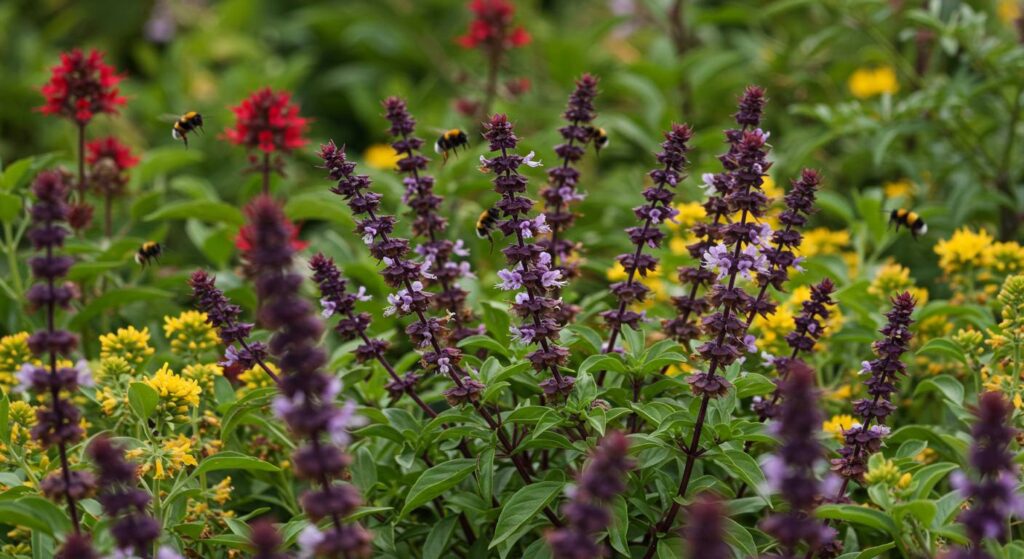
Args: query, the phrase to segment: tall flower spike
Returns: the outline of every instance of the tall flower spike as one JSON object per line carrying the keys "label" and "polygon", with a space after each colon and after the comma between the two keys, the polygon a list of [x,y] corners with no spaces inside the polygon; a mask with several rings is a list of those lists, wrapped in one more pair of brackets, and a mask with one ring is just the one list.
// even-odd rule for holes
{"label": "tall flower spike", "polygon": [[129,180],[128,171],[139,163],[139,158],[131,153],[131,149],[122,144],[114,137],[107,137],[86,143],[86,162],[89,166],[88,177],[90,188],[104,199],[105,232],[108,237],[112,234],[112,208],[113,200],[123,196]]}
{"label": "tall flower spike", "polygon": [[146,509],[150,501],[149,493],[138,488],[138,477],[136,465],[126,460],[123,448],[115,444],[107,437],[102,436],[93,440],[87,449],[87,453],[96,466],[99,474],[99,490],[98,499],[105,513],[110,519],[110,531],[119,552],[126,556],[147,555],[160,534],[160,526],[157,520],[147,514]]}
{"label": "tall flower spike", "polygon": [[693,134],[688,125],[676,124],[665,135],[665,140],[661,145],[662,150],[656,157],[663,168],[652,170],[649,174],[654,184],[642,191],[646,204],[634,208],[634,214],[641,223],[626,230],[635,249],[631,252],[620,254],[616,259],[627,274],[626,280],[611,285],[611,290],[618,302],[617,308],[601,313],[611,330],[604,352],[613,351],[622,327],[636,328],[645,318],[643,313],[628,309],[632,303],[644,302],[650,290],[638,280],[657,269],[658,258],[650,254],[644,254],[644,248],[659,249],[665,234],[659,229],[662,223],[673,220],[679,212],[672,205],[676,187],[684,178],[683,171],[687,163],[688,144]]}
{"label": "tall flower spike", "polygon": [[728,559],[732,558],[732,552],[725,540],[725,525],[726,511],[720,499],[713,494],[705,493],[698,496],[688,509],[688,519],[683,530],[683,535],[687,543],[687,556],[691,559]]}
{"label": "tall flower spike", "polygon": [[1019,473],[1010,448],[1018,431],[1010,426],[1013,408],[1000,392],[986,392],[980,396],[978,406],[974,411],[976,421],[972,429],[973,444],[970,455],[970,462],[977,474],[977,479],[971,480],[961,472],[954,473],[953,484],[970,503],[969,508],[961,512],[958,520],[965,527],[970,544],[970,549],[958,548],[947,555],[942,559],[993,559],[983,548],[983,541],[987,538],[1006,544],[1011,516],[1024,517],[1024,500],[1018,491]]}
{"label": "tall flower spike", "polygon": [[705,256],[724,239],[726,224],[730,222],[733,211],[727,199],[728,194],[736,184],[735,166],[725,165],[725,161],[732,161],[739,153],[743,132],[758,128],[762,117],[765,100],[763,88],[749,86],[740,100],[740,109],[734,116],[739,128],[725,132],[729,151],[720,157],[726,169],[720,173],[705,173],[702,177],[702,187],[709,198],[702,204],[708,220],[696,223],[690,230],[696,240],[686,247],[696,265],[677,268],[677,276],[681,284],[691,288],[686,295],[672,297],[672,301],[678,313],[676,318],[663,321],[663,327],[668,334],[682,343],[687,343],[700,337],[702,332],[701,323],[702,316],[709,311],[712,306],[706,295],[701,295],[701,291],[715,284],[717,273],[704,265]]}
{"label": "tall flower spike", "polygon": [[[711,399],[725,395],[732,386],[718,371],[734,363],[745,353],[755,348],[753,337],[746,334],[748,325],[743,314],[755,300],[739,283],[740,278],[753,281],[754,273],[763,274],[768,272],[768,261],[762,252],[770,238],[770,227],[758,222],[766,213],[768,200],[763,191],[763,181],[772,164],[767,160],[769,134],[759,128],[748,128],[754,121],[759,121],[764,102],[764,91],[752,86],[747,88],[740,100],[740,111],[735,115],[742,128],[725,131],[729,151],[718,157],[725,171],[710,180],[716,191],[724,192],[722,200],[729,215],[738,214],[737,218],[720,229],[721,240],[709,247],[702,257],[704,267],[715,274],[718,281],[711,289],[707,299],[709,306],[717,310],[702,320],[703,331],[709,339],[698,347],[698,352],[707,365],[707,370],[694,372],[688,380],[692,390],[701,400],[696,423],[687,447],[687,454],[677,495],[685,498],[700,453],[699,445]],[[671,528],[680,509],[678,501],[674,500],[667,512],[650,531],[650,543],[643,557],[649,559],[655,554],[658,541],[656,534],[666,532]]]}
{"label": "tall flower spike", "polygon": [[267,346],[261,342],[248,340],[254,324],[238,321],[242,309],[230,301],[221,290],[216,287],[216,278],[203,270],[195,270],[188,281],[192,289],[196,308],[206,314],[208,323],[215,327],[222,342],[227,348],[220,364],[227,371],[241,372],[259,365],[275,382],[279,381],[276,374],[266,366]]}
{"label": "tall flower spike", "polygon": [[[786,336],[787,345],[793,350],[789,357],[776,357],[770,361],[783,381],[790,370],[789,363],[796,358],[801,351],[810,352],[824,333],[825,323],[831,315],[829,308],[836,302],[830,297],[836,288],[830,278],[824,278],[821,282],[812,286],[810,298],[802,304],[801,313],[794,319],[795,329]],[[774,417],[778,400],[782,396],[778,385],[769,401],[758,397],[754,399],[753,410],[758,414],[761,421]]]}
{"label": "tall flower spike", "polygon": [[334,328],[335,332],[345,341],[359,339],[362,343],[353,351],[357,362],[364,363],[372,359],[378,361],[388,373],[391,379],[386,388],[393,398],[397,399],[404,393],[409,395],[428,416],[435,417],[436,413],[420,399],[415,390],[415,385],[419,377],[410,371],[404,378],[399,376],[384,354],[389,346],[388,342],[378,338],[369,338],[367,331],[372,321],[370,314],[365,312],[357,312],[355,306],[358,301],[366,301],[370,299],[361,286],[356,293],[347,292],[347,282],[343,277],[332,259],[318,253],[310,261],[310,267],[313,272],[313,278],[320,288],[322,313],[325,318],[336,315],[341,318]]}
{"label": "tall flower spike", "polygon": [[278,531],[270,521],[266,519],[258,519],[250,524],[250,530],[249,542],[253,549],[252,559],[288,559],[288,555],[281,552],[281,548],[283,541],[281,536]]}
{"label": "tall flower spike", "polygon": [[405,187],[404,202],[409,205],[416,217],[412,226],[413,233],[424,239],[414,250],[423,258],[428,284],[439,285],[440,291],[431,299],[435,309],[442,312],[450,312],[453,323],[451,335],[455,341],[483,332],[483,326],[470,326],[475,319],[472,312],[466,305],[467,293],[458,283],[459,279],[474,277],[468,261],[456,262],[454,256],[465,257],[469,255],[462,239],[454,242],[443,237],[448,221],[437,212],[445,199],[434,192],[434,177],[424,173],[430,160],[421,153],[423,139],[414,136],[416,121],[408,111],[405,100],[395,97],[389,97],[382,103],[386,111],[385,116],[391,125],[389,131],[394,140],[391,147],[402,156],[397,165],[398,171],[407,176],[402,180]]}
{"label": "tall flower spike", "polygon": [[844,445],[838,450],[840,457],[832,460],[832,469],[845,479],[836,497],[843,499],[850,480],[861,482],[866,471],[868,458],[881,447],[882,440],[889,432],[889,428],[884,425],[886,418],[897,409],[891,401],[891,394],[896,391],[895,381],[906,372],[906,366],[901,360],[902,354],[907,351],[912,335],[909,328],[913,321],[911,317],[915,307],[915,301],[909,292],[904,292],[892,298],[892,309],[886,314],[887,323],[880,331],[884,337],[873,344],[875,360],[862,362],[861,374],[870,374],[865,383],[869,397],[854,402],[854,412],[861,420],[843,432]]}
{"label": "tall flower spike", "polygon": [[95,115],[104,113],[116,114],[119,107],[127,103],[117,86],[123,78],[113,67],[105,63],[103,53],[94,49],[87,55],[80,50],[76,49],[62,54],[60,64],[52,68],[50,80],[42,87],[41,91],[45,98],[45,104],[37,109],[44,114],[65,117],[82,126],[88,124]]}
{"label": "tall flower spike", "polygon": [[553,268],[550,255],[532,240],[550,231],[543,214],[531,219],[527,215],[535,203],[524,195],[527,188],[527,178],[518,172],[520,165],[539,166],[540,162],[534,160],[533,151],[525,157],[511,152],[519,143],[512,126],[506,115],[499,114],[492,117],[485,125],[484,137],[488,140],[490,151],[498,154],[490,159],[481,156],[482,169],[494,174],[494,189],[502,197],[495,206],[504,219],[497,224],[505,236],[513,239],[514,243],[502,250],[509,266],[497,273],[502,282],[497,286],[503,290],[516,292],[512,309],[522,320],[522,324],[510,326],[515,339],[524,344],[537,344],[541,346],[526,356],[536,371],[550,370],[552,377],[539,385],[548,397],[560,397],[570,393],[575,379],[561,374],[560,369],[568,357],[568,350],[556,344],[561,328],[558,318],[562,300],[548,295],[551,291],[564,285],[562,272]]}
{"label": "tall flower spike", "polygon": [[546,537],[555,559],[569,559],[603,557],[603,550],[596,540],[596,535],[610,524],[612,519],[609,507],[611,501],[626,490],[626,475],[635,465],[628,456],[629,442],[624,434],[612,430],[601,440],[593,453],[590,461],[578,477],[576,487],[572,490],[570,499],[561,509],[568,522],[566,526],[549,532]]}
{"label": "tall flower spike", "polygon": [[303,534],[304,550],[314,557],[369,557],[371,536],[358,524],[341,522],[361,504],[361,498],[354,486],[337,483],[351,459],[343,450],[349,439],[348,428],[355,423],[354,406],[336,407],[334,401],[340,391],[340,380],[321,371],[327,360],[326,352],[317,345],[325,327],[316,316],[313,307],[300,293],[303,277],[293,270],[295,253],[282,208],[268,196],[259,196],[246,207],[246,215],[253,232],[253,248],[245,255],[254,274],[256,291],[262,302],[259,319],[273,333],[269,346],[270,352],[277,358],[282,374],[278,395],[272,405],[275,415],[284,420],[296,437],[305,441],[294,453],[292,458],[297,476],[319,484],[319,488],[307,491],[300,502],[313,523],[325,518],[331,519],[330,528],[322,531],[312,523]]}
{"label": "tall flower spike", "polygon": [[[553,269],[560,271],[564,279],[569,280],[578,276],[578,244],[564,237],[565,232],[573,223],[576,217],[571,207],[584,198],[577,188],[581,172],[573,166],[584,156],[586,146],[595,140],[597,132],[591,123],[597,115],[592,104],[597,94],[598,79],[590,74],[585,74],[576,81],[576,86],[569,98],[567,108],[562,117],[567,123],[558,130],[564,142],[555,147],[555,153],[561,160],[561,165],[557,165],[548,170],[548,182],[539,193],[545,204],[545,219],[551,230],[550,236],[537,242],[550,256]],[[560,308],[558,320],[563,325],[568,324],[580,309],[564,302]]]}
{"label": "tall flower spike", "polygon": [[822,416],[818,403],[819,398],[813,370],[801,361],[795,360],[789,363],[790,371],[781,388],[785,397],[774,429],[781,442],[779,450],[764,466],[768,483],[789,505],[789,511],[775,514],[762,522],[761,528],[779,541],[780,552],[770,557],[796,559],[798,546],[802,543],[812,552],[829,543],[835,538],[836,533],[814,517],[814,511],[820,498],[819,482],[815,474],[816,465],[824,460],[824,450],[818,439]]}
{"label": "tall flower spike", "polygon": [[60,469],[41,481],[40,488],[47,497],[67,504],[75,534],[80,533],[77,502],[90,495],[94,487],[94,478],[88,472],[70,469],[68,447],[80,441],[84,433],[80,423],[81,414],[70,398],[80,387],[94,385],[87,362],[82,360],[72,367],[58,365],[58,356],[70,356],[79,341],[71,332],[54,327],[57,308],[68,309],[78,292],[76,286],[69,282],[60,283],[73,263],[73,259],[56,253],[63,245],[68,232],[66,228],[68,188],[60,171],[44,171],[37,176],[32,186],[36,202],[30,210],[32,225],[27,236],[40,254],[29,261],[36,282],[25,295],[32,310],[44,310],[46,329],[35,332],[28,340],[29,348],[45,365],[25,363],[17,375],[20,390],[32,392],[50,400],[36,411],[37,423],[31,430],[32,438],[46,448],[57,447],[60,461]]}
{"label": "tall flower spike", "polygon": [[[309,119],[300,116],[298,105],[292,102],[291,93],[284,91],[275,92],[269,86],[258,90],[232,109],[236,119],[235,126],[225,129],[223,136],[230,143],[245,147],[250,153],[251,170],[261,173],[263,181],[263,192],[268,193],[270,174],[274,171],[283,174],[284,163],[281,156],[303,147],[309,142],[305,136],[309,125]],[[262,158],[256,155],[255,151],[262,152]]]}

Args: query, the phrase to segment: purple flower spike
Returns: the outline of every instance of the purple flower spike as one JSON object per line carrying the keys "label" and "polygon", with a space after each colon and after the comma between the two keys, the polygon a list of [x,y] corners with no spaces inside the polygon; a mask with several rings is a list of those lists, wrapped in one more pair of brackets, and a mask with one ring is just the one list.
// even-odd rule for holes
{"label": "purple flower spike", "polygon": [[87,449],[87,453],[96,466],[99,473],[99,492],[98,499],[103,508],[104,513],[111,519],[110,531],[118,550],[128,555],[135,554],[145,556],[159,537],[161,528],[157,520],[146,512],[150,499],[149,493],[138,488],[138,477],[136,465],[125,459],[124,449],[112,442],[109,438],[100,437],[93,440]]}
{"label": "purple flower spike", "polygon": [[688,553],[687,557],[694,559],[729,559],[733,556],[731,550],[725,540],[725,525],[726,511],[720,499],[714,495],[707,492],[698,496],[688,510],[688,519],[683,530],[683,535],[687,543]]}

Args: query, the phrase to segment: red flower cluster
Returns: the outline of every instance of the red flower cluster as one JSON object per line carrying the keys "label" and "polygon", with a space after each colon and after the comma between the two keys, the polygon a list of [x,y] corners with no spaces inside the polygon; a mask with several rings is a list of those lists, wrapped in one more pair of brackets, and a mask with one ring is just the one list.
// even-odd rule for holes
{"label": "red flower cluster", "polygon": [[111,160],[115,165],[119,171],[124,171],[134,167],[138,164],[139,158],[132,154],[130,148],[121,143],[114,137],[107,137],[90,141],[86,146],[86,162],[90,165],[94,165],[105,159]]}
{"label": "red flower cluster", "polygon": [[237,121],[234,127],[225,130],[224,137],[233,144],[242,145],[249,149],[257,148],[266,153],[280,152],[285,153],[305,146],[308,141],[304,136],[310,120],[299,115],[299,106],[291,102],[291,94],[285,91],[275,92],[268,87],[257,91],[231,110],[236,114]]}
{"label": "red flower cluster", "polygon": [[93,50],[86,56],[79,49],[61,55],[61,63],[51,69],[51,79],[40,89],[47,102],[37,109],[44,114],[63,116],[73,120],[80,125],[86,125],[96,114],[105,113],[116,114],[118,106],[124,105],[126,101],[121,95],[117,84],[124,78],[103,61],[103,52]]}
{"label": "red flower cluster", "polygon": [[522,47],[530,43],[532,39],[529,33],[521,26],[514,26],[512,21],[515,9],[513,4],[507,0],[471,0],[468,7],[474,14],[474,19],[470,24],[466,34],[456,39],[458,44],[465,48],[476,48],[482,45],[487,50],[506,50],[512,48]]}
{"label": "red flower cluster", "polygon": [[[238,234],[235,239],[235,244],[236,248],[245,254],[249,253],[253,247],[254,230],[251,224],[246,224],[240,229]],[[294,251],[301,251],[309,246],[309,242],[299,239],[299,228],[290,221],[285,220],[285,227],[287,228],[291,247]]]}

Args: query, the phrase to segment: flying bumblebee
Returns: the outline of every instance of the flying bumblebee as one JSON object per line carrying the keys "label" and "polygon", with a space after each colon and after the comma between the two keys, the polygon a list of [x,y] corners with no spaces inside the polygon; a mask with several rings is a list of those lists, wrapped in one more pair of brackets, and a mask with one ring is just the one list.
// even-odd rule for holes
{"label": "flying bumblebee", "polygon": [[593,127],[591,130],[593,144],[596,152],[599,154],[602,149],[606,148],[609,143],[609,137],[606,130],[600,127]]}
{"label": "flying bumblebee", "polygon": [[203,131],[203,118],[200,113],[193,111],[189,111],[177,118],[172,128],[172,138],[183,141],[186,148],[188,148],[188,134],[196,130]]}
{"label": "flying bumblebee", "polygon": [[480,238],[487,238],[491,243],[492,251],[493,249],[493,239],[492,235],[497,225],[499,218],[499,209],[491,207],[485,210],[481,213],[477,220],[475,229],[476,235]]}
{"label": "flying bumblebee", "polygon": [[910,230],[911,234],[915,238],[927,233],[928,227],[919,214],[904,208],[899,208],[891,211],[889,222],[892,226],[894,223],[897,230],[902,226]]}
{"label": "flying bumblebee", "polygon": [[159,257],[162,253],[163,249],[159,243],[152,241],[147,241],[142,244],[135,254],[135,261],[144,268],[152,262],[159,262]]}
{"label": "flying bumblebee", "polygon": [[434,151],[439,154],[443,155],[443,159],[446,163],[449,156],[449,152],[457,152],[459,148],[468,148],[468,136],[462,129],[454,128],[446,131],[437,139],[434,145]]}

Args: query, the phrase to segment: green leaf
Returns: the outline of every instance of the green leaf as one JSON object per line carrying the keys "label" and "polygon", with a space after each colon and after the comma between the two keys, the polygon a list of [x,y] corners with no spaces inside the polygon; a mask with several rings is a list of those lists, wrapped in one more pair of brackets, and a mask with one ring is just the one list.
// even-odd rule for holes
{"label": "green leaf", "polygon": [[563,489],[565,484],[561,482],[538,482],[523,487],[504,503],[496,524],[494,536],[488,546],[489,550],[508,540],[510,544],[515,542],[521,536],[519,532],[522,527],[540,513]]}
{"label": "green leaf", "polygon": [[510,355],[509,348],[490,337],[485,335],[475,335],[464,338],[458,342],[458,347],[463,348],[463,347],[472,349],[477,348],[482,348],[499,354],[507,357]]}
{"label": "green leaf", "polygon": [[239,453],[230,451],[223,451],[203,460],[195,471],[195,474],[207,473],[212,471],[229,470],[263,471],[270,472],[275,472],[280,471],[280,468],[273,464],[256,458]]}
{"label": "green leaf", "polygon": [[23,202],[21,197],[17,195],[4,192],[0,192],[0,221],[7,222],[12,222],[20,215],[23,209]]}
{"label": "green leaf", "polygon": [[626,371],[626,367],[622,362],[620,357],[613,355],[592,355],[585,359],[577,370],[577,374],[583,374],[592,370],[600,371],[605,370],[617,372],[621,373]]}
{"label": "green leaf", "polygon": [[32,495],[9,501],[0,501],[0,518],[6,524],[31,528],[51,536],[67,533],[71,528],[67,515],[53,503],[41,497]]}
{"label": "green leaf", "polygon": [[351,226],[352,220],[347,209],[338,197],[325,190],[301,193],[290,197],[284,208],[286,214],[292,221],[297,222],[309,220],[319,220],[332,222],[346,227]]}
{"label": "green leaf", "polygon": [[405,517],[409,512],[422,505],[459,483],[472,473],[476,468],[476,459],[455,459],[435,466],[423,472],[409,490],[405,503],[399,515],[400,519]]}
{"label": "green leaf", "polygon": [[351,470],[353,484],[365,495],[370,491],[377,482],[378,476],[375,461],[369,449],[362,445],[355,453],[355,455]]}
{"label": "green leaf", "polygon": [[241,212],[237,207],[223,202],[210,200],[192,200],[167,204],[146,216],[144,221],[156,221],[190,219],[197,219],[217,223],[225,223],[236,226],[240,226],[245,222]]}
{"label": "green leaf", "polygon": [[442,556],[453,533],[458,516],[450,515],[435,523],[430,531],[423,546],[423,559],[438,559]]}
{"label": "green leaf", "polygon": [[962,407],[965,393],[964,388],[960,381],[949,375],[938,375],[938,376],[927,378],[919,383],[914,392],[914,397],[929,392],[937,392],[949,400]]}
{"label": "green leaf", "polygon": [[145,420],[149,418],[155,411],[159,402],[159,394],[155,389],[142,382],[133,382],[130,386],[128,392],[129,405],[139,418]]}
{"label": "green leaf", "polygon": [[624,556],[630,556],[628,539],[629,517],[626,499],[621,496],[616,496],[612,503],[613,520],[608,529],[608,534],[609,540],[613,548]]}
{"label": "green leaf", "polygon": [[958,468],[957,464],[945,462],[941,462],[925,466],[913,473],[913,481],[914,497],[917,499],[927,498],[933,488],[952,471]]}
{"label": "green leaf", "polygon": [[198,150],[188,150],[176,147],[155,148],[147,151],[142,161],[133,172],[134,182],[145,185],[157,176],[166,174],[176,169],[200,162],[203,158],[202,152]]}
{"label": "green leaf", "polygon": [[125,287],[112,290],[91,301],[77,313],[73,317],[70,322],[71,330],[81,330],[84,325],[88,324],[91,319],[100,314],[105,310],[119,308],[129,303],[141,301],[151,302],[155,299],[170,299],[172,294],[168,291],[145,287]]}
{"label": "green leaf", "polygon": [[936,505],[933,501],[920,499],[895,505],[890,512],[898,525],[905,525],[904,520],[908,515],[916,519],[924,526],[928,527],[936,516],[938,510]]}
{"label": "green leaf", "polygon": [[740,479],[760,495],[768,502],[768,497],[761,493],[766,481],[764,474],[756,460],[749,454],[741,450],[729,449],[716,454],[724,459],[718,463],[736,477]]}
{"label": "green leaf", "polygon": [[821,518],[846,521],[876,529],[894,537],[898,534],[897,526],[890,516],[880,511],[856,505],[834,504],[828,504],[817,507],[816,515]]}
{"label": "green leaf", "polygon": [[734,383],[736,390],[736,394],[738,398],[746,398],[752,396],[764,395],[773,392],[776,386],[774,382],[762,375],[748,372],[739,377]]}
{"label": "green leaf", "polygon": [[740,550],[743,557],[757,557],[757,548],[752,536],[749,531],[740,524],[729,518],[724,518],[725,538],[726,542],[734,548]]}
{"label": "green leaf", "polygon": [[918,356],[939,356],[952,358],[964,364],[967,364],[967,359],[959,345],[950,340],[942,338],[936,338],[929,341],[914,354]]}

